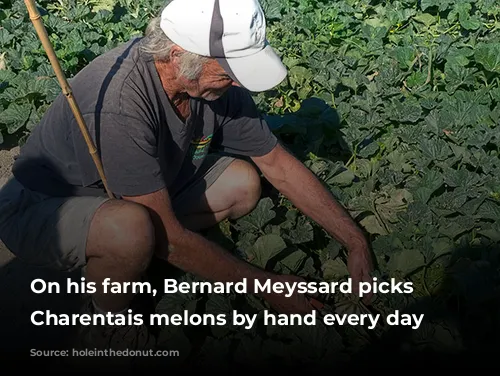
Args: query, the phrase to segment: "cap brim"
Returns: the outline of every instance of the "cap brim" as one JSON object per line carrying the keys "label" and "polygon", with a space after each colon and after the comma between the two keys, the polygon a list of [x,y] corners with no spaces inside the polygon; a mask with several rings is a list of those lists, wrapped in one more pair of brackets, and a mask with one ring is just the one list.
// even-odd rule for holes
{"label": "cap brim", "polygon": [[287,74],[286,66],[282,62],[280,58],[267,42],[266,46],[260,51],[252,55],[237,58],[221,59],[217,59],[221,65],[233,79],[237,83],[250,91],[259,92],[270,90],[280,84],[285,78]]}

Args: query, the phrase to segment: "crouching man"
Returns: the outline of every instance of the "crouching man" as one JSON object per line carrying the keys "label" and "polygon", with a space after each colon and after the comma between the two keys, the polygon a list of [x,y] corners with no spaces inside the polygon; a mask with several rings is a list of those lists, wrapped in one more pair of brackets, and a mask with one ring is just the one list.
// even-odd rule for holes
{"label": "crouching man", "polygon": [[[68,271],[85,267],[87,281],[94,281],[98,287],[106,277],[115,282],[138,281],[155,255],[183,270],[210,281],[272,280],[292,282],[301,278],[274,274],[250,265],[198,234],[199,230],[210,227],[227,218],[236,219],[250,212],[259,200],[261,193],[259,172],[303,212],[322,226],[349,249],[349,271],[355,280],[368,280],[372,267],[366,239],[351,218],[307,168],[281,147],[258,112],[250,93],[272,89],[286,77],[286,69],[266,39],[264,14],[257,0],[230,1],[226,0],[173,0],[149,26],[143,38],[134,39],[98,57],[74,77],[71,83],[73,93],[100,154],[107,181],[115,199],[108,198],[66,98],[61,93],[29,137],[13,167],[14,178],[0,191],[0,238],[15,255],[28,263]],[[92,327],[82,328],[83,347],[137,349],[150,347],[155,343],[146,326]],[[130,294],[104,294],[99,288],[86,308],[88,313],[127,312],[134,297]],[[309,313],[313,309],[304,295],[262,294],[271,306],[283,313]],[[257,168],[237,156],[251,158]]]}

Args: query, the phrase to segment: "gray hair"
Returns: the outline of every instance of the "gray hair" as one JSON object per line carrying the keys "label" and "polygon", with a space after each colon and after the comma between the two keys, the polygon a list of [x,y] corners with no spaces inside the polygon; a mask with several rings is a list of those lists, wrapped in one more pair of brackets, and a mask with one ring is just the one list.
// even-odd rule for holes
{"label": "gray hair", "polygon": [[[150,54],[157,60],[169,62],[170,56],[170,50],[175,44],[166,35],[160,27],[160,17],[156,17],[151,20],[146,29],[145,33],[145,37],[141,47],[142,51]],[[205,63],[210,60],[210,58],[189,52],[190,51],[184,51],[180,57],[179,74],[190,80],[194,80],[198,79]]]}

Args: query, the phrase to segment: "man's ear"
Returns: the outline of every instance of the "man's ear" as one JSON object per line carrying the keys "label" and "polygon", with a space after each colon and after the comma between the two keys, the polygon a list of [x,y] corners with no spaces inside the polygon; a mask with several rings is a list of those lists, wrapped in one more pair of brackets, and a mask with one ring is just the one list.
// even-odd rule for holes
{"label": "man's ear", "polygon": [[178,65],[178,61],[181,56],[185,51],[180,47],[176,45],[173,45],[171,49],[170,48],[169,58],[171,62],[176,63],[176,65]]}

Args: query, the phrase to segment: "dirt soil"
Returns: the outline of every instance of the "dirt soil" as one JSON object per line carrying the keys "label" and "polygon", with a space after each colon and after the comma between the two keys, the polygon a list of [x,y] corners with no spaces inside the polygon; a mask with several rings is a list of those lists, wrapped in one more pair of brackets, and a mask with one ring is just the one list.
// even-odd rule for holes
{"label": "dirt soil", "polygon": [[[2,339],[0,347],[0,360],[2,364],[11,365],[17,369],[25,365],[33,364],[33,360],[30,356],[30,349],[56,349],[61,348],[66,340],[71,337],[72,326],[36,326],[31,323],[31,314],[35,311],[42,311],[49,310],[54,313],[78,313],[80,297],[73,294],[66,294],[63,287],[60,294],[35,294],[31,292],[31,282],[35,279],[40,278],[46,281],[54,281],[65,287],[67,278],[74,280],[80,279],[80,274],[70,275],[37,268],[24,264],[9,251],[0,240],[0,338]],[[19,151],[18,146],[7,150],[0,150],[0,189],[8,180],[11,176],[11,167],[15,156]]]}

